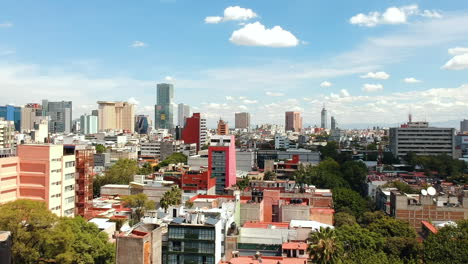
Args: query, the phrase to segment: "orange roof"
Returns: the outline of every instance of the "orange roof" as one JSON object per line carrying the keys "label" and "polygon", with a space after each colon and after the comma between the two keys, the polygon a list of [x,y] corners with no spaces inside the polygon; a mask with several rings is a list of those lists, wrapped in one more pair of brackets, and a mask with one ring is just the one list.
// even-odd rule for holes
{"label": "orange roof", "polygon": [[435,234],[439,231],[430,223],[426,221],[421,221],[422,225],[425,227],[431,232]]}
{"label": "orange roof", "polygon": [[283,222],[248,222],[244,223],[243,227],[248,228],[268,228],[272,226],[275,226],[276,228],[287,229],[289,228],[289,223]]}
{"label": "orange roof", "polygon": [[282,244],[282,249],[291,249],[306,250],[307,248],[307,244],[303,242],[286,242]]}

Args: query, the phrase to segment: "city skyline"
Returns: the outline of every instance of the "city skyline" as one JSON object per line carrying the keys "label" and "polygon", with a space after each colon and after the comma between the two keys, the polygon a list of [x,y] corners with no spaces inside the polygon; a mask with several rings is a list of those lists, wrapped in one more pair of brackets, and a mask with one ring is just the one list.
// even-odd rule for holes
{"label": "city skyline", "polygon": [[[337,12],[336,2],[318,4],[301,1],[290,3],[208,1],[204,3],[194,3],[187,1],[162,1],[128,6],[124,3],[114,4],[108,13],[108,1],[93,5],[93,12],[89,12],[89,3],[80,3],[72,7],[50,1],[38,3],[31,1],[27,10],[11,3],[3,3],[0,15],[0,82],[3,94],[0,105],[38,103],[45,98],[51,101],[73,101],[73,119],[96,108],[95,101],[127,101],[137,104],[136,113],[154,116],[154,94],[156,83],[168,82],[174,84],[176,102],[191,105],[194,112],[205,113],[210,127],[214,127],[219,116],[233,124],[235,112],[250,112],[253,124],[269,123],[282,124],[284,111],[301,111],[305,125],[320,125],[320,110],[324,102],[343,128],[358,124],[399,124],[406,120],[407,113],[412,112],[416,120],[426,120],[435,123],[464,119],[468,113],[468,83],[466,79],[468,46],[468,28],[461,26],[468,23],[468,3],[459,2],[443,3],[439,1],[386,2],[360,1],[352,3],[339,3],[342,8]],[[176,13],[179,19],[171,23],[160,23]],[[111,34],[111,28],[119,28],[119,34]],[[40,15],[29,10],[42,10]],[[163,66],[154,61],[165,61]],[[191,41],[191,45],[185,45],[185,40]]]}

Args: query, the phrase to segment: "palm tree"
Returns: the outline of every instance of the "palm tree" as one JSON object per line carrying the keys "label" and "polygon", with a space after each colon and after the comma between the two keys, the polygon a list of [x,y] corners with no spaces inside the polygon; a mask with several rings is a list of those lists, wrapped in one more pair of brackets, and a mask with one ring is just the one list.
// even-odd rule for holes
{"label": "palm tree", "polygon": [[182,200],[182,191],[177,186],[173,186],[170,190],[165,192],[160,200],[160,205],[165,211],[166,212],[169,207],[173,205],[177,205],[181,204]]}
{"label": "palm tree", "polygon": [[307,249],[309,256],[313,263],[322,264],[336,264],[341,263],[342,248],[337,239],[334,229],[328,227],[326,228],[320,227],[320,230],[316,232],[312,232],[309,237],[309,244]]}

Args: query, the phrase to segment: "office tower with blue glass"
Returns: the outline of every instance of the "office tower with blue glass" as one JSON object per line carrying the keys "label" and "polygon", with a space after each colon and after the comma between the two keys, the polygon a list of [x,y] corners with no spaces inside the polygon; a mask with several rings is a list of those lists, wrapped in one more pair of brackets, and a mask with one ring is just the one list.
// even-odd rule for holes
{"label": "office tower with blue glass", "polygon": [[12,121],[14,122],[14,126],[16,131],[20,131],[21,129],[21,107],[17,107],[12,105],[7,105],[3,106],[0,106],[0,118],[2,118],[6,121]]}

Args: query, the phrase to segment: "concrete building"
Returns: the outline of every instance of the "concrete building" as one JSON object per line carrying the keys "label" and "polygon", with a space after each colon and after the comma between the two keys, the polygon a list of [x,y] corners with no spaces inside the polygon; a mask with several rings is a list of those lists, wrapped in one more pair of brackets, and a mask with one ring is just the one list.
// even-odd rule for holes
{"label": "concrete building", "polygon": [[284,135],[278,133],[276,134],[275,135],[275,149],[283,149],[285,150],[290,148],[290,141],[288,137]]}
{"label": "concrete building", "polygon": [[94,134],[98,132],[98,118],[97,116],[84,114],[80,118],[80,129],[81,133],[85,135]]}
{"label": "concrete building", "polygon": [[0,177],[2,183],[0,187],[0,203],[12,201],[19,199],[28,199],[46,202],[49,210],[59,216],[66,216],[73,217],[75,209],[75,155],[65,154],[63,145],[18,145],[18,156],[14,157],[0,158]]}
{"label": "concrete building", "polygon": [[221,119],[218,121],[217,128],[217,135],[228,135],[229,133],[229,128],[228,123]]}
{"label": "concrete building", "polygon": [[468,132],[468,120],[464,119],[464,120],[460,122],[460,133],[463,134],[467,134]]}
{"label": "concrete building", "polygon": [[236,161],[235,138],[233,135],[225,136],[216,135],[211,137],[210,142],[208,149],[208,167],[212,177],[216,178],[216,193],[221,194],[225,192],[225,188],[229,187],[236,184]]}
{"label": "concrete building", "polygon": [[42,100],[42,110],[44,116],[49,116],[50,120],[49,121],[49,133],[65,133],[67,134],[72,132],[72,101],[50,102],[47,100]]}
{"label": "concrete building", "polygon": [[13,121],[15,130],[17,131],[21,131],[21,107],[17,107],[12,105],[8,105],[4,106],[0,106],[0,118],[2,118],[7,121]]}
{"label": "concrete building", "polygon": [[335,130],[337,128],[336,125],[336,121],[334,117],[332,115],[331,117],[331,130]]}
{"label": "concrete building", "polygon": [[240,112],[242,113],[235,113],[235,128],[238,129],[249,129],[251,124],[250,121],[250,113],[244,112]]}
{"label": "concrete building", "polygon": [[207,138],[207,134],[206,119],[202,118],[201,113],[194,113],[191,117],[186,119],[186,124],[184,128],[182,133],[182,137],[183,141],[187,144],[191,144],[193,143],[197,144],[197,151],[199,151],[206,143]]}
{"label": "concrete building", "polygon": [[139,134],[148,134],[149,130],[149,116],[145,115],[137,115],[135,118],[135,132],[137,132]]}
{"label": "concrete building", "polygon": [[216,182],[216,178],[212,177],[209,171],[205,169],[201,169],[197,170],[192,168],[191,170],[184,172],[181,178],[181,189],[186,193],[194,193],[201,194],[214,195],[215,193]]}
{"label": "concrete building", "polygon": [[252,170],[255,165],[255,152],[251,150],[247,150],[239,149],[237,150],[236,151],[236,169],[239,171],[249,172],[252,171]]}
{"label": "concrete building", "polygon": [[99,131],[119,130],[123,130],[132,133],[135,129],[134,117],[135,115],[135,105],[125,102],[99,101],[98,102],[98,120],[99,124],[98,127]]}
{"label": "concrete building", "polygon": [[157,85],[157,103],[155,106],[155,129],[166,129],[170,130],[174,128],[173,119],[174,92],[174,88],[172,84],[161,83]]}
{"label": "concrete building", "polygon": [[167,232],[167,228],[156,224],[149,224],[139,223],[126,232],[122,232],[116,235],[116,264],[126,264],[130,263],[139,264],[161,264],[166,262],[162,262],[162,247],[163,235]]}
{"label": "concrete building", "polygon": [[191,116],[190,107],[191,106],[181,103],[179,104],[178,105],[178,126],[182,127],[186,126],[185,125],[186,118],[187,118]]}
{"label": "concrete building", "polygon": [[14,121],[6,121],[1,118],[0,119],[0,148],[7,149],[14,149],[15,147],[15,130]]}
{"label": "concrete building", "polygon": [[177,140],[159,140],[155,141],[145,142],[141,143],[141,157],[150,157],[158,159],[163,160],[174,153],[182,153],[184,150],[184,142]]}
{"label": "concrete building", "polygon": [[328,128],[327,119],[327,111],[324,106],[321,111],[321,128],[326,129]]}
{"label": "concrete building", "polygon": [[409,122],[409,123],[402,125],[398,128],[390,128],[389,134],[390,140],[390,149],[395,157],[404,157],[408,152],[412,152],[418,155],[435,155],[444,154],[455,157],[455,128],[445,128],[429,127],[428,122]]}
{"label": "concrete building", "polygon": [[285,112],[285,129],[286,131],[301,132],[302,128],[302,119],[301,114],[302,113],[298,112],[288,111],[290,112]]}
{"label": "concrete building", "polygon": [[49,128],[48,124],[48,120],[40,120],[39,123],[34,124],[33,130],[30,133],[33,143],[44,143],[46,142],[48,138],[49,132],[48,128]]}
{"label": "concrete building", "polygon": [[48,117],[46,116],[42,116],[42,106],[39,104],[30,103],[21,108],[21,131],[29,131],[34,130],[34,125],[40,123],[40,121],[46,119],[47,121]]}

